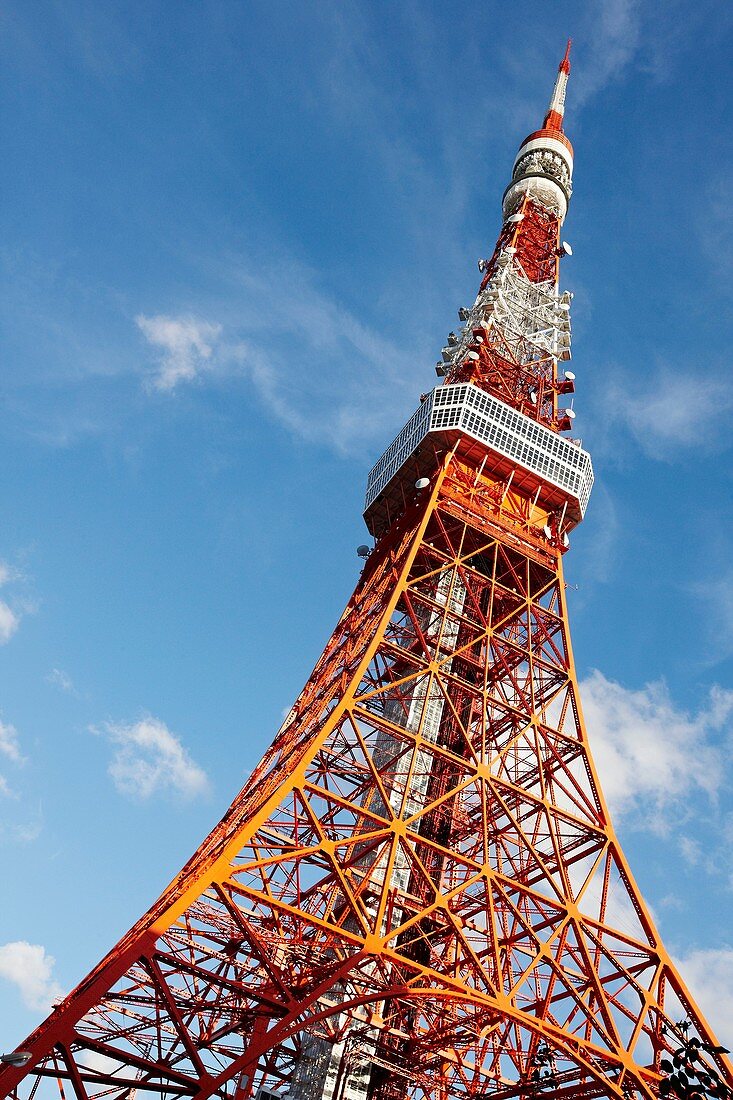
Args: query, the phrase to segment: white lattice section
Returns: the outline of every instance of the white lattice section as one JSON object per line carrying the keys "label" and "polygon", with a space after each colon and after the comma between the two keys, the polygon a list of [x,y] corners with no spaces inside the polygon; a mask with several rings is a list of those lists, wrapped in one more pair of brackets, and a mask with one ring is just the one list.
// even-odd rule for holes
{"label": "white lattice section", "polygon": [[372,469],[368,476],[366,496],[366,508],[370,505],[381,490],[414,451],[430,429],[430,420],[433,401],[427,398],[408,421],[395,439]]}
{"label": "white lattice section", "polygon": [[455,343],[442,349],[445,373],[464,360],[475,339],[474,330],[485,330],[485,340],[506,357],[521,365],[536,365],[536,372],[552,377],[552,359],[570,359],[570,304],[572,296],[569,292],[558,294],[554,281],[534,282],[527,278],[511,247],[499,253],[491,279],[479,293],[462,330]]}

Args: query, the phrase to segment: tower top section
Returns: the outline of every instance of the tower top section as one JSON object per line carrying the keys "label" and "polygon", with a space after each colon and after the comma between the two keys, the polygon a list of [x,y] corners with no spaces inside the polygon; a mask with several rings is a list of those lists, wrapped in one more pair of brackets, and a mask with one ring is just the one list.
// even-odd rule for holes
{"label": "tower top section", "polygon": [[456,447],[469,464],[475,460],[485,478],[494,478],[502,502],[509,490],[541,519],[542,538],[565,548],[567,531],[582,519],[593,482],[592,460],[579,439],[562,436],[574,428],[575,408],[560,404],[560,398],[575,392],[574,375],[563,366],[571,357],[570,293],[559,291],[560,258],[573,252],[560,236],[572,189],[573,150],[563,131],[564,104],[570,66],[568,41],[542,126],[521,143],[503,199],[503,225],[491,257],[477,262],[483,278],[472,308],[459,308],[460,331],[450,331],[435,368],[444,384],[421,396],[421,405],[372,469],[368,483],[365,517],[370,532],[378,538],[386,532],[445,448]]}
{"label": "tower top section", "polygon": [[525,196],[533,197],[556,215],[560,222],[564,221],[572,191],[573,148],[563,130],[565,99],[570,67],[569,59],[571,40],[568,40],[564,56],[560,64],[549,106],[541,129],[533,132],[522,142],[515,160],[511,182],[504,195],[503,206],[505,218],[514,211]]}
{"label": "tower top section", "polygon": [[542,128],[551,130],[562,131],[566,90],[570,69],[570,62],[569,57],[572,39],[568,39],[565,54],[559,66],[558,73],[547,113]]}

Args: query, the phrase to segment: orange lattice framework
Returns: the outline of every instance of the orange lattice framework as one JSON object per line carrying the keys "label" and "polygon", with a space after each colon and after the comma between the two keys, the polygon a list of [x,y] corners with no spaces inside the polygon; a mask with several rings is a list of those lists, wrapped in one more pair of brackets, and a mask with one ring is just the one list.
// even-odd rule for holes
{"label": "orange lattice framework", "polygon": [[723,1100],[731,1095],[731,1069],[664,948],[615,836],[588,747],[570,645],[562,557],[587,504],[594,477],[589,454],[568,433],[574,414],[559,401],[575,387],[570,371],[570,295],[558,290],[559,262],[570,250],[560,236],[571,193],[573,151],[562,129],[569,59],[566,51],[543,126],[522,142],[503,202],[503,227],[472,307],[460,310],[461,331],[451,333],[436,370],[444,381],[428,394],[369,475],[365,520],[374,540],[357,587],[308,682],[258,768],[221,821],[156,903],[23,1045],[31,1059],[0,1074],[0,1092],[18,1100],[228,1098],[232,1100],[496,1100],[601,1096]]}

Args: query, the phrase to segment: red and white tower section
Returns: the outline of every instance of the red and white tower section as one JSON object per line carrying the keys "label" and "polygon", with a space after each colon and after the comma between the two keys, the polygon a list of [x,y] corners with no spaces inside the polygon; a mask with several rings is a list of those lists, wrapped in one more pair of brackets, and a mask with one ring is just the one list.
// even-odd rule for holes
{"label": "red and white tower section", "polygon": [[446,381],[421,399],[421,405],[370,472],[367,488],[365,520],[374,537],[382,535],[402,506],[406,489],[426,467],[427,455],[460,440],[460,450],[479,456],[483,473],[491,474],[547,511],[548,538],[560,539],[583,518],[594,480],[591,459],[578,440],[560,434],[571,429],[575,414],[572,405],[561,408],[558,400],[574,392],[574,374],[563,367],[571,357],[570,292],[559,292],[559,260],[572,250],[559,236],[572,192],[573,148],[562,130],[565,92],[570,66],[566,50],[543,127],[527,137],[520,147],[503,200],[503,228],[491,259],[478,261],[484,276],[473,307],[459,310],[460,330],[450,333],[435,371]]}

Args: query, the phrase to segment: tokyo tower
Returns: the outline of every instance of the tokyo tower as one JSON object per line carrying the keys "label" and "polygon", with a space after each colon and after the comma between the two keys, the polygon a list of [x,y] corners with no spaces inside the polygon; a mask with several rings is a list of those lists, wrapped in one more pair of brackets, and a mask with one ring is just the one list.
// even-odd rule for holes
{"label": "tokyo tower", "polygon": [[571,652],[562,561],[572,530],[583,518],[594,478],[590,456],[571,432],[570,294],[558,290],[562,227],[571,194],[573,151],[562,127],[570,62],[566,50],[543,125],[521,144],[503,200],[501,233],[471,308],[462,308],[435,370],[442,381],[427,395],[368,475],[365,518],[372,540],[358,584],[310,678],[258,767],[223,818],[155,904],[22,1045],[30,1059],[0,1072],[0,1095],[20,1100],[207,1100],[493,1100],[596,1097],[724,1100],[733,1095],[733,1071],[665,950],[616,838],[588,746]]}

